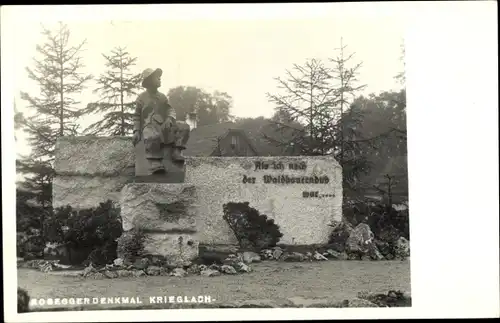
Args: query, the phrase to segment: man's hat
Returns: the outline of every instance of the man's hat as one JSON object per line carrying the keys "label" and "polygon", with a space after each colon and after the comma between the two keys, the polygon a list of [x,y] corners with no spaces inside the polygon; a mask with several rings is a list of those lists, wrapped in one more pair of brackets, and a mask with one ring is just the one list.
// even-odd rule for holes
{"label": "man's hat", "polygon": [[160,77],[162,74],[162,70],[159,68],[158,68],[154,70],[151,68],[146,68],[142,73],[142,77],[143,81],[142,82],[142,86],[145,87],[145,83],[147,79],[151,77],[152,75],[159,74]]}

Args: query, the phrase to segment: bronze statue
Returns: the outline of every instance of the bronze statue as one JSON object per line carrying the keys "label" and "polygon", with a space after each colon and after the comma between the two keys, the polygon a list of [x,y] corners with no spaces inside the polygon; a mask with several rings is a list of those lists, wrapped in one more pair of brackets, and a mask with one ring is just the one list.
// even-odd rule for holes
{"label": "bronze statue", "polygon": [[175,109],[170,106],[166,95],[157,90],[161,85],[161,80],[162,70],[158,68],[155,70],[148,68],[141,73],[143,78],[142,85],[146,90],[137,97],[134,118],[134,135],[133,140],[134,146],[142,140],[144,144],[144,151],[150,174],[157,174],[166,173],[164,158],[170,158],[173,163],[184,164],[184,159],[182,152],[189,138],[190,127],[187,123],[176,120]]}

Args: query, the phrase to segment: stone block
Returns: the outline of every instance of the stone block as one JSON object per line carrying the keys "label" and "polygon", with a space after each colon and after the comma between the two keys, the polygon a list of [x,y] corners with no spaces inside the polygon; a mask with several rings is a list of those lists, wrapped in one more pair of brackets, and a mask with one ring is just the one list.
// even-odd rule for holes
{"label": "stone block", "polygon": [[157,255],[165,257],[168,266],[177,267],[191,264],[191,262],[197,258],[199,254],[199,244],[195,236],[187,234],[155,233],[149,232],[145,234],[143,245],[145,255]]}
{"label": "stone block", "polygon": [[346,242],[346,251],[349,253],[353,253],[357,252],[361,254],[365,254],[370,251],[370,247],[373,241],[374,237],[373,233],[368,225],[364,223],[360,223],[354,228]]}
{"label": "stone block", "polygon": [[54,168],[57,175],[101,176],[106,177],[111,176],[126,175],[130,176],[134,174],[135,162],[134,149],[131,138],[127,137],[107,137],[84,136],[80,137],[62,137],[58,139],[55,149],[55,155]]}
{"label": "stone block", "polygon": [[145,231],[164,232],[177,232],[192,233],[196,232],[196,215],[197,209],[195,204],[197,199],[195,186],[188,184],[131,183],[124,186],[122,190],[120,202],[121,210],[122,223],[124,231],[128,231],[132,229],[137,229]]}
{"label": "stone block", "polygon": [[223,218],[223,204],[230,202],[249,202],[250,206],[274,220],[283,234],[279,243],[293,245],[327,244],[332,229],[329,224],[342,219],[342,169],[335,159],[328,157],[312,157],[301,156],[297,157],[207,157],[187,158],[186,163],[186,175],[185,182],[195,186],[197,193],[197,225],[202,228],[198,230],[201,244],[237,244],[235,236]]}
{"label": "stone block", "polygon": [[102,177],[98,176],[55,176],[53,180],[53,205],[55,208],[69,205],[75,209],[93,208],[109,199],[115,202],[119,202],[122,188],[131,179],[127,176]]}

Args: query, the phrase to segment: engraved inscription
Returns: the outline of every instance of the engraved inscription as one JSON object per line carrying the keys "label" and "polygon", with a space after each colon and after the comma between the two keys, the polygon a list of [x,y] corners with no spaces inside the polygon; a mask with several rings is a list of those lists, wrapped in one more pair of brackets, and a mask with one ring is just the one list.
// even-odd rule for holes
{"label": "engraved inscription", "polygon": [[303,162],[293,163],[289,163],[288,168],[292,170],[304,170],[308,167],[307,166],[306,162],[302,161]]}
{"label": "engraved inscription", "polygon": [[330,193],[326,194],[320,194],[320,192],[318,191],[303,191],[302,196],[305,198],[330,198],[335,197],[335,194]]}
{"label": "engraved inscription", "polygon": [[331,181],[328,176],[320,176],[322,177],[314,176],[294,176],[282,175],[278,176],[264,175],[263,177],[264,183],[283,184],[327,184]]}
{"label": "engraved inscription", "polygon": [[[283,170],[285,169],[285,165],[281,162],[271,162],[271,163],[263,161],[256,161],[255,164],[255,169],[253,170],[265,170],[270,169],[279,170]],[[294,163],[289,163],[288,165],[288,169],[293,170],[303,170],[307,169],[307,163],[303,161],[298,162]]]}
{"label": "engraved inscription", "polygon": [[[284,185],[293,184],[327,184],[330,182],[330,178],[326,175],[322,176],[317,176],[313,175],[307,176],[283,175],[264,175],[262,178],[263,183],[268,184],[286,184]],[[307,163],[304,161],[293,162],[286,165],[281,162],[254,161],[255,166],[254,171],[271,169],[284,171],[287,167],[290,170],[299,171],[307,170]],[[242,182],[246,184],[255,184],[257,178],[245,175],[244,174]]]}
{"label": "engraved inscription", "polygon": [[242,182],[245,184],[255,184],[256,178],[254,177],[249,177],[245,175],[244,174]]}

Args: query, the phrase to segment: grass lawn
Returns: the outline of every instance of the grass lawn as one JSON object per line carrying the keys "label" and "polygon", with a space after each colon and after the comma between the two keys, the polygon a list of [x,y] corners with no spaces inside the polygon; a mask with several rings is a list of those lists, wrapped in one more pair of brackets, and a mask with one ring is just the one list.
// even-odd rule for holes
{"label": "grass lawn", "polygon": [[[335,302],[355,298],[358,292],[365,291],[376,293],[387,293],[390,289],[397,290],[410,291],[410,261],[333,261],[294,263],[266,261],[252,265],[253,272],[233,276],[229,275],[214,277],[192,276],[182,277],[154,276],[133,278],[132,277],[96,280],[77,277],[68,277],[27,269],[18,269],[18,285],[29,293],[31,298],[131,297],[141,296],[144,301],[140,308],[173,308],[172,304],[149,305],[149,296],[187,296],[210,295],[217,307],[237,301],[246,301],[268,299],[278,302],[297,297],[325,299]],[[99,309],[112,309],[139,308],[131,305],[115,305],[97,305]],[[190,307],[185,304],[178,307]],[[91,309],[88,304],[84,309]]]}

